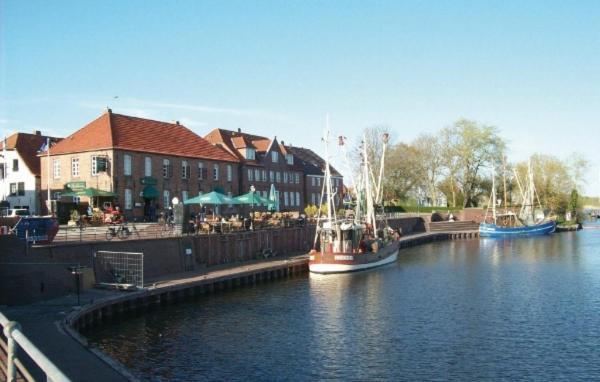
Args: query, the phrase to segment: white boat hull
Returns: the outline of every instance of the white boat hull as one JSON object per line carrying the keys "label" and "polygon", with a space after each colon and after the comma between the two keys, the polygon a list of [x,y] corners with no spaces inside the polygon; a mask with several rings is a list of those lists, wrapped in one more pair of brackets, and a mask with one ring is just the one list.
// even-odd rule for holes
{"label": "white boat hull", "polygon": [[398,252],[397,248],[392,254],[378,261],[369,263],[359,264],[347,264],[325,263],[309,263],[309,271],[315,273],[323,274],[334,273],[342,273],[358,271],[364,270],[381,266],[397,261]]}

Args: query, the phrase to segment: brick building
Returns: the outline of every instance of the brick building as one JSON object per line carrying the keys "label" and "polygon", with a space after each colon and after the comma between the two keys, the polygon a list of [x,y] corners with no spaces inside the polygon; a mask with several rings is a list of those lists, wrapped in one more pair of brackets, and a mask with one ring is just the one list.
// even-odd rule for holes
{"label": "brick building", "polygon": [[304,189],[304,177],[302,165],[297,162],[293,154],[289,153],[286,146],[275,138],[271,139],[261,136],[244,133],[239,129],[235,131],[220,129],[214,129],[204,138],[216,146],[224,149],[240,161],[239,172],[238,176],[240,180],[238,194],[247,193],[253,186],[263,197],[269,197],[271,186],[275,188],[279,204],[279,211],[303,211],[305,206]]}
{"label": "brick building", "polygon": [[[286,150],[295,157],[295,162],[302,166],[302,170],[304,175],[304,185],[303,194],[305,199],[303,203],[308,204],[319,205],[321,202],[321,196],[325,179],[324,172],[326,161],[322,158],[311,149],[291,146],[286,146]],[[334,168],[330,165],[333,192],[335,192],[335,201],[338,208],[342,207],[344,187],[343,178],[341,174]]]}
{"label": "brick building", "polygon": [[[41,185],[43,194],[49,177],[52,198],[61,203],[69,202],[60,194],[75,188],[93,188],[116,193],[114,201],[129,218],[153,218],[160,210],[169,206],[174,197],[184,200],[202,193],[215,190],[236,196],[239,188],[239,161],[236,156],[221,148],[213,145],[179,123],[169,123],[112,113],[109,108],[105,113],[68,137],[51,147],[49,156],[41,155]],[[233,212],[232,207],[224,207],[223,213]],[[51,161],[49,175],[47,169],[47,160]],[[98,202],[109,201],[104,198]]]}

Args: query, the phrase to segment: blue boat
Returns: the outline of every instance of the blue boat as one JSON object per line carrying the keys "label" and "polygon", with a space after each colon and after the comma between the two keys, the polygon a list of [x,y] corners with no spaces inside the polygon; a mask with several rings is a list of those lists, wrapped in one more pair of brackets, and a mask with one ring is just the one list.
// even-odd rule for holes
{"label": "blue boat", "polygon": [[487,223],[481,223],[479,227],[479,233],[480,237],[501,238],[518,237],[535,236],[551,234],[556,230],[556,222],[552,220],[546,220],[538,224],[526,226],[510,227],[505,227]]}

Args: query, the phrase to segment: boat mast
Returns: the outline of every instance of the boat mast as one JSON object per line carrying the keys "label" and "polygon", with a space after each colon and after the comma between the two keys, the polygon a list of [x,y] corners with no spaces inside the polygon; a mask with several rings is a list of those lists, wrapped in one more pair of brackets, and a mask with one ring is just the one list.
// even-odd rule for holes
{"label": "boat mast", "polygon": [[491,198],[492,206],[492,213],[494,224],[497,224],[496,205],[496,199],[495,178],[495,167],[493,163],[492,165],[492,194]]}
{"label": "boat mast", "polygon": [[381,186],[384,173],[384,170],[385,156],[387,144],[389,140],[389,134],[384,132],[383,137],[383,141],[382,154],[380,164],[379,179],[378,177],[377,190],[376,188],[377,193],[376,202],[377,204],[381,204],[383,196],[383,191]]}
{"label": "boat mast", "polygon": [[507,214],[508,212],[507,192],[506,181],[506,157],[504,154],[502,157],[502,162],[503,186],[504,206],[504,213]]}
{"label": "boat mast", "polygon": [[373,199],[370,177],[369,178],[370,168],[367,153],[367,143],[366,136],[363,136],[363,178],[365,190],[366,204],[366,215],[366,219],[367,223],[371,224],[375,232],[375,228],[376,229],[374,212]]}

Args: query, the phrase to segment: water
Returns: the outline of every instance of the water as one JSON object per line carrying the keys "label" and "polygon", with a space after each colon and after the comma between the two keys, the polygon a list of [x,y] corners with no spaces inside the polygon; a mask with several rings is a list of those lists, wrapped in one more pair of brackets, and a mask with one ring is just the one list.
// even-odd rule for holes
{"label": "water", "polygon": [[89,335],[91,341],[108,354],[118,359],[144,380],[391,380],[600,380],[600,230],[585,230],[575,233],[562,233],[547,237],[507,241],[485,240],[442,242],[402,250],[396,264],[357,274],[303,277],[207,296],[196,301],[154,311],[118,324],[107,325]]}

